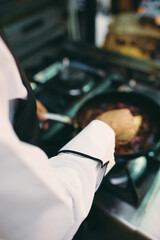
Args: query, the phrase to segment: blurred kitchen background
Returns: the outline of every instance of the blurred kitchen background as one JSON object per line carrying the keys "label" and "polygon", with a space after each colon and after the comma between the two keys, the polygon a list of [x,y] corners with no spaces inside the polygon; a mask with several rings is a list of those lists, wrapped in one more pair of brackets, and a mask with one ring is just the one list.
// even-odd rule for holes
{"label": "blurred kitchen background", "polygon": [[[159,45],[160,7],[159,1],[155,0],[150,1],[148,0],[118,0],[120,1],[112,0],[62,0],[58,1],[54,0],[41,1],[21,0],[0,0],[0,23],[6,33],[13,43],[16,49],[15,42],[16,34],[22,34],[16,29],[21,27],[22,18],[25,23],[21,30],[24,34],[28,35],[32,31],[38,31],[38,28],[43,28],[44,22],[36,20],[42,14],[45,22],[45,14],[48,15],[48,19],[50,19],[50,27],[48,23],[48,27],[54,30],[54,35],[65,33],[66,30],[67,37],[75,40],[79,40],[94,44],[99,47],[107,48],[128,55],[144,59],[153,58],[159,58]],[[15,32],[13,37],[11,32],[12,26],[17,23],[18,26],[15,26],[14,32]],[[61,22],[61,27],[59,30],[55,27]],[[50,5],[50,12],[47,13],[47,9]],[[55,26],[51,26],[51,19]]]}

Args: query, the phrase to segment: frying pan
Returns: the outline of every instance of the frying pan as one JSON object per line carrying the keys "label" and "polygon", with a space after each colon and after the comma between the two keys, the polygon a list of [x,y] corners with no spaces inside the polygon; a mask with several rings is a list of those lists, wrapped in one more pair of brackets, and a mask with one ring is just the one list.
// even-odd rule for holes
{"label": "frying pan", "polygon": [[68,123],[73,124],[75,129],[76,133],[83,129],[83,123],[86,115],[89,110],[92,109],[97,109],[104,104],[104,105],[113,104],[118,102],[122,102],[139,108],[148,116],[151,121],[156,127],[156,131],[154,134],[152,142],[147,148],[136,152],[123,154],[115,154],[115,157],[117,161],[129,160],[136,158],[136,157],[148,154],[150,151],[154,151],[155,147],[159,143],[160,139],[160,105],[156,102],[150,98],[140,93],[134,92],[125,92],[109,91],[97,95],[91,98],[81,105],[75,115],[74,119],[66,118],[68,116],[64,116],[68,122]]}

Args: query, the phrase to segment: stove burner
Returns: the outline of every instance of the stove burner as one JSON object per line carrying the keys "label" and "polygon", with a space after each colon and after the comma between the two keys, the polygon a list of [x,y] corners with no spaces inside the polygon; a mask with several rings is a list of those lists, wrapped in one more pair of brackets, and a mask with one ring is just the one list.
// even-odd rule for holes
{"label": "stove burner", "polygon": [[48,111],[55,113],[63,113],[67,107],[67,105],[70,103],[61,97],[61,96],[47,92],[43,89],[39,89],[39,91],[35,92],[35,95],[38,100],[48,109]]}
{"label": "stove burner", "polygon": [[60,73],[59,78],[60,82],[62,83],[64,87],[69,89],[72,88],[80,88],[85,84],[87,79],[86,80],[87,76],[86,73],[80,70],[71,68],[66,68],[65,70]]}
{"label": "stove burner", "polygon": [[144,175],[147,169],[147,161],[146,157],[142,156],[132,160],[128,161],[124,166],[120,164],[117,164],[115,169],[114,170],[113,174],[109,175],[109,181],[114,185],[122,185],[127,183],[129,179],[128,178],[127,170],[130,175],[131,179],[135,182],[140,181],[140,180]]}
{"label": "stove burner", "polygon": [[66,95],[74,96],[78,96],[84,93],[86,93],[90,91],[93,88],[94,84],[94,80],[86,71],[69,66],[59,72],[58,77],[54,80],[55,88],[63,94]]}
{"label": "stove burner", "polygon": [[145,156],[141,156],[140,158],[134,159],[129,162],[125,164],[123,163],[119,163],[114,166],[109,173],[105,178],[102,185],[104,189],[106,189],[118,196],[118,197],[131,204],[135,206],[139,205],[148,190],[153,182],[154,179],[156,175],[159,170],[160,163],[159,162],[156,158],[149,156],[143,157]]}

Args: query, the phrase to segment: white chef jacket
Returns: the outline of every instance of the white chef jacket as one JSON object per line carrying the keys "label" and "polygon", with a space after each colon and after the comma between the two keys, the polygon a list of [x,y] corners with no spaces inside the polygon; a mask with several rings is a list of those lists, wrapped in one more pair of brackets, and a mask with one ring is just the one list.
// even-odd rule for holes
{"label": "white chef jacket", "polygon": [[[105,162],[109,161],[107,168],[107,172],[114,166],[114,159],[115,133],[108,125],[98,120],[94,120],[61,150],[71,150],[71,153],[62,153],[49,159],[43,151],[39,148],[23,142],[19,140],[12,126],[9,116],[9,101],[18,98],[27,99],[27,92],[23,85],[14,60],[7,48],[2,39],[0,37],[0,239],[7,240],[68,240],[72,239],[78,228],[81,223],[87,215],[90,209],[93,200],[94,194],[100,183],[106,169]],[[90,158],[90,156],[101,160],[103,164]],[[81,152],[85,156],[81,156],[74,152]],[[15,113],[12,105],[12,112],[12,116]]]}

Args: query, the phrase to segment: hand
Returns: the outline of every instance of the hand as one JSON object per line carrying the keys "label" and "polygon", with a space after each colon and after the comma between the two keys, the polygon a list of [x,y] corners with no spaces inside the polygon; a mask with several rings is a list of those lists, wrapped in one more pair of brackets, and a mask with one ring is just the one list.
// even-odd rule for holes
{"label": "hand", "polygon": [[107,124],[114,130],[116,139],[116,144],[120,145],[124,145],[128,143],[136,134],[136,131],[134,122],[134,118],[130,111],[127,109],[118,109],[120,110],[116,110],[108,111],[98,116],[96,119],[100,120],[106,123]]}
{"label": "hand", "polygon": [[44,117],[43,113],[46,112],[47,112],[47,110],[43,104],[38,100],[36,100],[37,109],[37,113],[36,111],[38,119],[43,122],[43,129],[46,130],[48,129],[49,125],[47,118]]}

